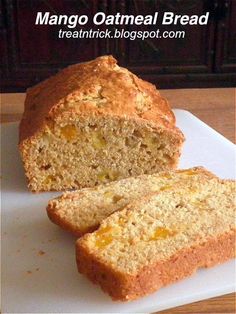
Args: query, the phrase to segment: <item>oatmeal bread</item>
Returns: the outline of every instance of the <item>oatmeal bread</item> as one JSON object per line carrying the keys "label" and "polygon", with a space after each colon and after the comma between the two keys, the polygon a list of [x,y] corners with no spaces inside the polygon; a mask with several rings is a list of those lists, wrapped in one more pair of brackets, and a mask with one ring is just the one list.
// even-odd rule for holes
{"label": "oatmeal bread", "polygon": [[87,232],[93,231],[98,227],[102,220],[106,218],[115,211],[122,209],[130,202],[151,193],[174,188],[179,185],[194,184],[198,185],[198,181],[208,180],[213,177],[215,177],[212,173],[201,167],[197,167],[189,169],[175,171],[161,172],[157,174],[149,175],[141,175],[137,177],[132,177],[109,183],[93,188],[89,188],[71,192],[66,192],[61,196],[49,201],[47,208],[47,213],[51,221],[68,231],[69,231],[79,237]]}
{"label": "oatmeal bread", "polygon": [[162,98],[155,86],[140,79],[126,69],[118,66],[115,59],[111,56],[103,56],[89,62],[69,66],[52,77],[27,90],[24,113],[20,126],[19,148],[21,153],[29,188],[34,191],[63,190],[67,189],[89,187],[119,179],[142,174],[151,174],[163,170],[176,168],[184,139],[183,133],[175,126],[175,118],[166,99]]}
{"label": "oatmeal bread", "polygon": [[86,275],[89,279],[98,284],[115,300],[126,301],[136,299],[153,292],[166,285],[191,275],[199,268],[213,266],[234,257],[235,247],[235,181],[213,179],[201,182],[198,186],[190,185],[172,190],[163,191],[157,194],[148,196],[130,204],[122,210],[114,213],[103,221],[97,231],[88,234],[77,240],[76,247],[77,263],[79,272]]}

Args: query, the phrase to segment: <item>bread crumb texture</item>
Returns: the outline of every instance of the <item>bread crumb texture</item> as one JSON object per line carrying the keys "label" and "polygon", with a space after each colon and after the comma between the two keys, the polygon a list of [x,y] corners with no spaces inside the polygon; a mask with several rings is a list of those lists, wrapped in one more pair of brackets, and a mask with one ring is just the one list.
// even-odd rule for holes
{"label": "bread crumb texture", "polygon": [[47,212],[50,219],[61,227],[73,233],[78,237],[90,231],[94,231],[100,224],[102,220],[106,218],[115,211],[122,209],[130,202],[140,198],[147,194],[173,189],[181,185],[187,186],[188,184],[192,186],[198,186],[199,182],[213,178],[214,175],[202,167],[197,167],[189,169],[163,172],[151,175],[142,175],[121,180],[101,185],[97,187],[84,189],[72,192],[66,192],[61,196],[49,201],[47,208]]}
{"label": "bread crumb texture", "polygon": [[175,118],[167,102],[153,85],[140,79],[126,69],[118,66],[115,59],[110,56],[103,56],[89,62],[70,66],[52,77],[27,90],[24,113],[20,126],[20,139],[19,146],[29,184],[29,188],[33,191],[62,190],[75,188],[90,187],[115,180],[141,174],[148,174],[167,169],[175,168],[179,158],[184,137],[180,130],[175,126]]}
{"label": "bread crumb texture", "polygon": [[89,277],[93,282],[97,283],[116,300],[132,300],[155,291],[161,287],[190,275],[201,267],[208,267],[225,261],[234,256],[235,252],[235,182],[213,178],[196,183],[190,184],[145,197],[128,205],[124,209],[114,213],[103,221],[97,231],[87,234],[78,240],[76,246],[78,270]]}

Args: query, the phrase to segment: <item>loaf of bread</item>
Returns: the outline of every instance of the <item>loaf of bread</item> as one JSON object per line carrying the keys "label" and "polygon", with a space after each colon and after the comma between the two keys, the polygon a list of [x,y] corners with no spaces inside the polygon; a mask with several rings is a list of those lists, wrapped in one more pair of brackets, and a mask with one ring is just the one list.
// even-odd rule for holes
{"label": "loaf of bread", "polygon": [[153,292],[166,285],[193,274],[198,268],[213,266],[234,257],[235,249],[235,182],[227,180],[212,179],[199,182],[198,186],[189,182],[184,188],[180,187],[170,190],[166,190],[156,194],[148,196],[130,204],[122,210],[114,213],[103,221],[97,231],[87,234],[78,240],[76,246],[77,263],[79,272],[85,275],[95,283],[99,284],[114,300],[128,301],[138,298]]}
{"label": "loaf of bread", "polygon": [[168,189],[172,189],[189,181],[192,184],[198,185],[198,182],[214,177],[214,175],[202,167],[196,167],[191,169],[163,172],[158,173],[160,174],[146,175],[141,175],[137,177],[132,177],[109,183],[93,188],[88,188],[72,192],[66,192],[61,196],[49,201],[47,208],[48,215],[52,222],[69,231],[79,237],[87,232],[93,231],[98,227],[102,220],[114,212],[121,209],[133,200],[138,199],[152,192],[156,192]]}
{"label": "loaf of bread", "polygon": [[24,113],[20,126],[20,133],[19,148],[21,153],[29,188],[34,191],[62,190],[76,188],[91,187],[114,180],[142,174],[151,174],[163,170],[175,168],[179,158],[184,137],[180,130],[176,127],[174,115],[170,108],[166,99],[162,98],[155,86],[140,79],[126,69],[118,66],[115,59],[110,56],[103,56],[89,62],[69,66],[52,77],[27,90]]}

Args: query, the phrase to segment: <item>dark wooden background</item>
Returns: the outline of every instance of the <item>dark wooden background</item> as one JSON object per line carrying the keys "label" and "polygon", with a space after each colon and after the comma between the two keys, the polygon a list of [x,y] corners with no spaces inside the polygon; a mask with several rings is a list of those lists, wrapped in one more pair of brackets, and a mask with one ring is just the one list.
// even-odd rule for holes
{"label": "dark wooden background", "polygon": [[[136,74],[154,83],[161,88],[225,87],[236,86],[236,0],[116,0],[66,0],[62,1],[54,0],[0,0],[0,40],[1,62],[1,90],[5,92],[25,91],[26,88],[49,76],[69,64],[86,61],[105,54],[112,54],[118,59],[120,64],[127,67]],[[54,14],[86,14],[91,17],[98,11],[102,11],[108,14],[119,12],[125,14],[152,14],[157,10],[161,16],[163,11],[171,11],[179,14],[200,15],[210,10],[210,20],[207,26],[161,26],[160,19],[157,26],[145,27],[150,30],[186,30],[186,37],[182,39],[151,39],[134,41],[122,39],[58,39],[57,34],[60,28],[66,29],[65,26],[34,26],[37,11],[48,11]],[[83,29],[95,29],[105,27],[88,24]],[[126,26],[126,29],[146,29],[142,26]]]}

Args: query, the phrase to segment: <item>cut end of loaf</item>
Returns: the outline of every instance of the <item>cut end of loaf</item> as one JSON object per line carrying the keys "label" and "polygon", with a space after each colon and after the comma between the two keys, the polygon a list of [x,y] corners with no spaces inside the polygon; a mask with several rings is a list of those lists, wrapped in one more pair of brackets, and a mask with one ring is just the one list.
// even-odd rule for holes
{"label": "cut end of loaf", "polygon": [[131,176],[154,173],[159,171],[176,167],[180,154],[183,138],[179,134],[163,128],[156,129],[145,123],[140,124],[130,118],[126,120],[122,119],[105,117],[87,117],[74,121],[53,122],[44,129],[33,139],[28,144],[27,139],[20,147],[26,172],[29,182],[29,188],[33,191],[61,190],[88,187],[90,187]]}
{"label": "cut end of loaf", "polygon": [[152,173],[166,169],[174,169],[178,161],[184,137],[180,130],[175,126],[175,118],[167,100],[162,97],[154,85],[140,79],[126,69],[118,66],[115,59],[110,56],[103,56],[89,62],[69,66],[50,78],[38,84],[27,91],[24,114],[20,124],[20,148],[27,178],[29,182],[29,188],[33,191],[61,190],[95,186],[102,183],[145,173]]}

